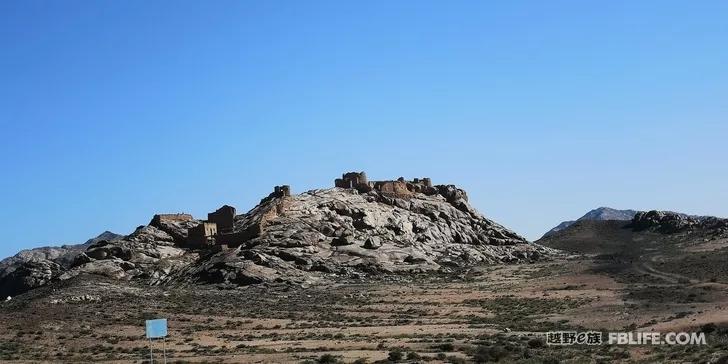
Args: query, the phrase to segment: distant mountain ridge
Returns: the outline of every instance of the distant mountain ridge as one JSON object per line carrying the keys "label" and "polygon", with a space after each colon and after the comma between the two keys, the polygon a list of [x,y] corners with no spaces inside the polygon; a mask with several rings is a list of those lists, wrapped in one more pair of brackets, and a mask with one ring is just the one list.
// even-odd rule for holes
{"label": "distant mountain ridge", "polygon": [[588,212],[577,220],[565,221],[561,223],[544,234],[542,238],[550,236],[569,227],[578,221],[603,221],[610,220],[625,221],[632,220],[639,211],[629,209],[623,210],[619,210],[607,207],[599,207]]}

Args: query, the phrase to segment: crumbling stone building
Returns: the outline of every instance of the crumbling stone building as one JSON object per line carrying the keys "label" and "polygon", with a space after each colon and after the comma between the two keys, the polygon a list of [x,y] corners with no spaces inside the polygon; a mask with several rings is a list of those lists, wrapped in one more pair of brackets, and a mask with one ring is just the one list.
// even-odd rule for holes
{"label": "crumbling stone building", "polygon": [[289,185],[283,185],[279,186],[275,186],[274,189],[273,195],[278,198],[283,197],[289,197],[290,195],[291,190]]}
{"label": "crumbling stone building", "polygon": [[177,223],[188,222],[194,220],[193,216],[189,214],[181,213],[174,214],[158,214],[154,215],[152,221],[149,223],[154,226],[160,226],[167,223]]}
{"label": "crumbling stone building", "polygon": [[371,186],[369,183],[365,172],[352,172],[344,173],[341,178],[335,179],[335,187],[348,189],[367,190],[365,191],[371,190]]}
{"label": "crumbling stone building", "polygon": [[[237,231],[235,226],[236,214],[236,210],[234,206],[224,205],[215,211],[208,214],[208,219],[188,230],[187,244],[192,247],[202,248],[205,247],[211,247],[217,250],[225,250],[229,247],[236,247],[259,234],[262,228],[262,223],[252,224],[248,224],[244,227],[238,226]],[[289,197],[291,193],[291,189],[289,185],[282,185],[280,186],[275,186],[273,192],[267,197],[260,202],[263,203],[272,199]],[[193,218],[189,216],[190,220]]]}
{"label": "crumbling stone building", "polygon": [[217,225],[217,232],[221,234],[228,233],[232,233],[234,225],[234,220],[236,213],[235,207],[225,205],[218,209],[214,212],[208,213],[208,221]]}
{"label": "crumbling stone building", "polygon": [[365,172],[349,172],[342,175],[342,178],[335,179],[335,187],[358,190],[360,193],[364,193],[375,190],[386,196],[401,198],[406,198],[410,197],[415,193],[421,193],[429,195],[436,194],[437,190],[433,186],[430,178],[416,178],[411,181],[406,181],[402,176],[396,180],[374,181],[368,181]]}
{"label": "crumbling stone building", "polygon": [[211,246],[215,244],[215,238],[218,234],[217,224],[213,222],[203,222],[198,225],[188,230],[188,245],[195,247],[200,247]]}

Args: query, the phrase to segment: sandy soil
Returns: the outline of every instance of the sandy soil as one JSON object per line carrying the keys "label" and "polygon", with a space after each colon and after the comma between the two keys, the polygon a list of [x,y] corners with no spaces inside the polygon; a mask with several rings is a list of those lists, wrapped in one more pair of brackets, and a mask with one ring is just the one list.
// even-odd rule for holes
{"label": "sandy soil", "polygon": [[[618,347],[562,347],[539,345],[549,330],[660,331],[698,330],[704,324],[728,325],[728,295],[722,283],[682,281],[651,266],[635,265],[631,271],[605,273],[599,270],[600,263],[586,257],[525,265],[479,267],[457,277],[433,276],[365,282],[351,282],[306,288],[277,286],[220,290],[213,287],[171,288],[127,286],[111,281],[81,280],[63,287],[47,287],[0,304],[0,358],[4,362],[84,362],[139,363],[149,360],[148,342],[144,337],[143,320],[165,316],[169,321],[169,335],[166,344],[168,358],[176,362],[263,363],[299,363],[329,354],[341,362],[351,363],[360,358],[369,362],[386,361],[391,352],[400,350],[418,361],[441,362],[474,361],[479,352],[507,348],[500,362],[541,362],[555,358],[567,362],[595,362],[602,359],[617,362],[669,362],[672,348]],[[691,352],[689,357],[708,358],[721,353],[726,348],[710,346]],[[71,302],[70,297],[88,295],[94,300]],[[155,342],[156,349],[161,350],[161,342]]]}

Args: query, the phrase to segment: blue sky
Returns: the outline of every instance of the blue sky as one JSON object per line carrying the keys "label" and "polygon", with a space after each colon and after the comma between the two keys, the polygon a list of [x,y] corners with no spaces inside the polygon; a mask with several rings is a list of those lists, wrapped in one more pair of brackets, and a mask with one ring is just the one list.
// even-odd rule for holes
{"label": "blue sky", "polygon": [[553,1],[466,2],[416,1],[319,2],[313,1],[60,1],[0,1],[0,168],[1,257],[41,244],[80,242],[105,230],[126,233],[149,221],[154,213],[184,211],[200,216],[226,202],[247,212],[277,184],[290,184],[295,192],[330,186],[343,171],[366,170],[371,179],[430,176],[434,183],[454,183],[468,190],[473,205],[489,217],[534,240],[562,220],[575,218],[595,207],[678,210],[689,213],[728,216],[728,145],[728,3],[724,1],[611,1],[607,2]]}

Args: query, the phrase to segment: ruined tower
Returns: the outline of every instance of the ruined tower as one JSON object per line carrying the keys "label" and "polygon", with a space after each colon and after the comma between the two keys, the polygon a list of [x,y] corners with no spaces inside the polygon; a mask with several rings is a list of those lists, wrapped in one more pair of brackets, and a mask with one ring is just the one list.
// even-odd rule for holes
{"label": "ruined tower", "polygon": [[368,192],[372,190],[378,191],[384,195],[401,198],[409,198],[415,193],[422,193],[428,195],[432,195],[438,192],[433,186],[430,178],[426,177],[422,178],[416,178],[411,181],[407,181],[403,176],[395,180],[375,181],[368,181],[365,172],[349,172],[343,174],[341,178],[335,179],[335,187],[349,189],[355,189],[362,193]]}
{"label": "ruined tower", "polygon": [[371,184],[369,183],[365,172],[352,172],[344,173],[341,178],[335,179],[335,187],[343,188],[348,189],[356,189],[362,192],[366,192],[371,190]]}
{"label": "ruined tower", "polygon": [[236,208],[225,204],[214,212],[208,213],[208,221],[216,224],[217,230],[221,233],[227,233],[232,232],[234,224],[234,220],[236,213]]}
{"label": "ruined tower", "polygon": [[276,186],[274,187],[274,191],[273,193],[274,197],[286,197],[290,196],[291,192],[290,186],[288,185],[282,185],[280,186]]}

